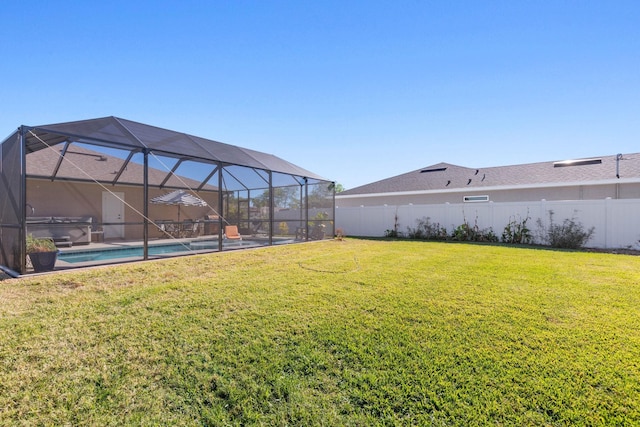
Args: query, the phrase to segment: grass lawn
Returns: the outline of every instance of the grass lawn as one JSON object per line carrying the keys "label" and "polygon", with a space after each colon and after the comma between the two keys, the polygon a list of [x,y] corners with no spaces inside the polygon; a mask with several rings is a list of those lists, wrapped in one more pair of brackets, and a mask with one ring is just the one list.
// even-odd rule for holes
{"label": "grass lawn", "polygon": [[352,425],[640,425],[640,257],[464,244],[349,239],[140,263],[0,282],[0,425]]}

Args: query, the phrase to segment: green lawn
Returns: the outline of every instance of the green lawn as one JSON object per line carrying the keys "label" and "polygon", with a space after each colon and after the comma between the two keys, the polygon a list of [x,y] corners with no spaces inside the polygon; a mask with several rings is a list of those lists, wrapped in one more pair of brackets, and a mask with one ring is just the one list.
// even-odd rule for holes
{"label": "green lawn", "polygon": [[640,425],[640,257],[464,244],[349,239],[149,262],[0,282],[0,425],[352,425]]}

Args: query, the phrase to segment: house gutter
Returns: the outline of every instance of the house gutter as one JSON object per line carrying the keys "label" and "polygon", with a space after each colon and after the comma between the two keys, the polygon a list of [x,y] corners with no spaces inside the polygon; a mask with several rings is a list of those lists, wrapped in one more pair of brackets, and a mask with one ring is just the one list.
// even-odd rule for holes
{"label": "house gutter", "polygon": [[401,196],[460,193],[463,192],[467,193],[478,192],[531,189],[582,186],[587,185],[591,186],[600,185],[627,184],[636,184],[640,183],[640,178],[621,178],[613,180],[612,179],[595,181],[560,182],[543,184],[526,184],[510,186],[506,185],[466,188],[461,187],[449,189],[427,190],[405,191],[377,193],[364,193],[349,195],[336,194],[336,200],[344,199],[371,198],[395,196]]}

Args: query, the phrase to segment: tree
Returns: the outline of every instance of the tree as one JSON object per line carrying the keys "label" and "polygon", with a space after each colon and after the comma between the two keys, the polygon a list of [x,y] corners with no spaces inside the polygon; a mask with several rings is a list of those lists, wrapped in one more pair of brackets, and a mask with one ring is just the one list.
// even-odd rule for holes
{"label": "tree", "polygon": [[[299,208],[300,204],[299,196],[300,191],[299,187],[292,187],[277,187],[273,189],[274,206],[284,208],[291,208],[295,209]],[[259,195],[252,197],[252,205],[256,207],[265,207],[269,206],[269,191],[267,188]]]}

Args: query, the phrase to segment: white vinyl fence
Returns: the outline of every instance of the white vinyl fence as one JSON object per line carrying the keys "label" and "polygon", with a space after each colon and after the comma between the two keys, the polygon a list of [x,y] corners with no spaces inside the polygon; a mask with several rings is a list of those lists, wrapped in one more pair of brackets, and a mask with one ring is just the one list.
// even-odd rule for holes
{"label": "white vinyl fence", "polygon": [[438,223],[450,233],[465,221],[471,225],[477,224],[480,229],[492,228],[497,237],[501,236],[505,226],[511,221],[521,222],[524,218],[530,218],[526,224],[534,236],[538,227],[537,220],[541,219],[547,226],[549,221],[549,211],[553,212],[553,223],[560,224],[566,219],[573,219],[583,225],[586,230],[595,226],[594,233],[585,246],[597,248],[627,248],[640,249],[640,199],[605,199],[601,200],[567,201],[549,201],[496,203],[492,202],[455,204],[343,207],[336,208],[336,228],[342,229],[345,235],[375,237],[384,236],[386,230],[393,230],[396,222],[398,232],[406,233],[408,228],[416,229],[417,221],[428,217],[431,223]]}

